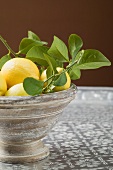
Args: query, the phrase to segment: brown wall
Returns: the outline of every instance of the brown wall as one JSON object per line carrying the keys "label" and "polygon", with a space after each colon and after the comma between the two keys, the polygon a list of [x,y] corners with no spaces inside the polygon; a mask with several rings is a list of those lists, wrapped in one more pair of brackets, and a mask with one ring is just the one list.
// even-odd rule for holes
{"label": "brown wall", "polygon": [[[75,33],[81,36],[84,42],[84,49],[88,48],[92,48],[100,50],[104,54],[113,62],[113,4],[113,0],[20,0],[18,1],[12,0],[8,1],[0,1],[0,33],[8,42],[12,48],[16,51],[18,51],[18,46],[21,39],[27,35],[27,31],[31,30],[38,34],[42,40],[48,41],[50,45],[52,41],[53,35],[57,35],[60,38],[67,43],[67,38],[71,33]],[[97,70],[93,70],[83,71],[81,79],[76,81],[76,85],[100,86],[113,86],[113,66],[109,67],[105,67]],[[0,42],[0,56],[6,53],[5,47]]]}

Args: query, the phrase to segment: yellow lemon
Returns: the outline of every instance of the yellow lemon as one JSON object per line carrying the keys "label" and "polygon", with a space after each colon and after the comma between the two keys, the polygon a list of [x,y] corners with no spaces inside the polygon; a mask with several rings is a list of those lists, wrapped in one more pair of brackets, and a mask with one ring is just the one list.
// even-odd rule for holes
{"label": "yellow lemon", "polygon": [[5,94],[5,96],[28,96],[28,95],[24,89],[23,87],[23,83],[18,83],[20,84],[17,84],[8,89],[8,90]]}
{"label": "yellow lemon", "polygon": [[7,85],[5,79],[1,73],[0,71],[0,96],[4,95],[7,90]]}
{"label": "yellow lemon", "polygon": [[[44,70],[41,75],[40,78],[41,81],[43,81],[47,80],[46,70]],[[44,88],[47,84],[47,83],[46,81],[44,84]]]}
{"label": "yellow lemon", "polygon": [[5,79],[8,87],[9,88],[14,85],[17,84],[22,83],[25,78],[28,77],[32,77],[38,79],[39,79],[39,70],[35,63],[34,64],[31,60],[24,58],[14,58],[6,62],[3,66],[1,70],[1,72]]}
{"label": "yellow lemon", "polygon": [[[68,89],[70,87],[71,81],[69,74],[66,72],[67,81],[65,85],[61,86],[57,86],[53,88],[55,89],[52,90],[56,91],[60,91]],[[57,67],[57,70],[60,74],[63,70],[63,68]]]}
{"label": "yellow lemon", "polygon": [[[67,81],[65,85],[63,86],[58,86],[54,87],[54,89],[52,90],[56,91],[60,91],[68,89],[70,87],[71,81],[69,74],[66,72]],[[44,70],[41,75],[40,78],[40,80],[44,81],[47,80],[46,70]],[[59,73],[61,73],[63,70],[63,68],[58,67],[56,68]],[[44,85],[45,87],[45,84]]]}

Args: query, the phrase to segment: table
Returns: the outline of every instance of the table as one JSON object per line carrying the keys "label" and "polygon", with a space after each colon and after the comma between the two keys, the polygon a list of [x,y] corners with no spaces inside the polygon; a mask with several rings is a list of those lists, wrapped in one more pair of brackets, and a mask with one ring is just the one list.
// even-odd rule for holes
{"label": "table", "polygon": [[66,108],[61,116],[59,121],[46,138],[44,138],[44,142],[50,149],[50,156],[42,161],[31,164],[12,164],[0,163],[0,170],[113,170],[113,87],[78,87],[78,92],[76,98]]}

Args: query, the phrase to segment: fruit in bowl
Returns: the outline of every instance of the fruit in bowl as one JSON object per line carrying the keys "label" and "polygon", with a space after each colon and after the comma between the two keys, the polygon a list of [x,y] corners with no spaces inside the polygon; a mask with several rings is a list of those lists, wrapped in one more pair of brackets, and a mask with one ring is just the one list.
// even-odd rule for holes
{"label": "fruit in bowl", "polygon": [[40,40],[40,38],[34,33],[28,30],[28,37],[22,39],[19,46],[19,50],[17,53],[13,51],[5,40],[0,35],[0,39],[8,50],[8,54],[7,54],[0,59],[0,127],[0,160],[6,162],[31,162],[45,158],[49,153],[48,148],[42,143],[41,139],[50,131],[53,126],[58,120],[63,110],[71,100],[73,100],[75,96],[77,90],[75,85],[71,83],[71,80],[75,80],[80,78],[81,74],[81,70],[90,69],[95,69],[99,68],[103,66],[109,66],[111,63],[102,53],[97,50],[90,49],[86,50],[81,50],[83,44],[82,40],[79,36],[75,34],[70,34],[68,42],[68,48],[62,40],[55,36],[51,46],[49,48],[46,42]]}
{"label": "fruit in bowl", "polygon": [[5,79],[1,73],[0,71],[0,96],[4,95],[7,90],[7,85]]}
{"label": "fruit in bowl", "polygon": [[[81,74],[81,70],[91,69],[95,69],[99,68],[103,66],[110,66],[111,64],[110,62],[100,51],[92,49],[81,50],[83,43],[82,39],[78,35],[74,34],[70,34],[68,41],[68,48],[62,40],[55,36],[54,37],[52,44],[49,48],[47,45],[47,42],[41,41],[39,37],[34,33],[32,31],[28,31],[28,37],[22,39],[19,45],[19,50],[17,53],[12,50],[8,44],[0,34],[0,39],[6,47],[8,51],[8,53],[0,59],[0,66],[1,74],[5,79],[7,86],[8,92],[4,93],[9,96],[11,95],[14,96],[13,90],[14,88],[14,92],[17,86],[23,93],[17,93],[14,95],[20,96],[30,95],[35,96],[33,95],[38,95],[50,93],[57,91],[65,90],[69,88],[71,83],[71,80],[75,80],[80,78]],[[5,95],[2,92],[1,95]]]}

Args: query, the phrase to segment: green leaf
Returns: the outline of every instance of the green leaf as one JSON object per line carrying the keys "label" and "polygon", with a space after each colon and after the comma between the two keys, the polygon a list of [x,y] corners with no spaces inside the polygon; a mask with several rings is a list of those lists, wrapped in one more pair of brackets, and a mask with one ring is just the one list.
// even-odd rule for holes
{"label": "green leaf", "polygon": [[91,49],[87,49],[89,50],[83,50],[78,53],[76,57],[77,62],[76,67],[79,69],[85,69],[83,70],[88,69],[95,69],[99,68],[103,66],[110,66],[111,64],[111,63],[100,51]]}
{"label": "green leaf", "polygon": [[20,43],[19,48],[19,53],[25,54],[34,46],[43,46],[43,45],[48,43],[41,41],[28,38],[23,38]]}
{"label": "green leaf", "polygon": [[[49,65],[46,71],[47,79],[53,75],[53,71],[51,67]],[[46,82],[49,84],[50,84],[52,80],[53,79],[51,79]]]}
{"label": "green leaf", "polygon": [[44,66],[48,66],[48,62],[46,60],[44,56],[44,53],[46,53],[48,49],[47,47],[43,46],[35,46],[33,47],[27,52],[26,57],[27,58],[40,65]]}
{"label": "green leaf", "polygon": [[41,94],[43,89],[44,82],[39,80],[37,80],[31,77],[28,77],[24,79],[23,86],[25,90],[28,94],[33,96],[36,95]]}
{"label": "green leaf", "polygon": [[10,61],[11,57],[11,56],[8,54],[4,56],[0,59],[0,71],[2,67],[9,59]]}
{"label": "green leaf", "polygon": [[46,72],[47,76],[47,78],[51,77],[53,73],[53,71],[49,65]]}
{"label": "green leaf", "polygon": [[59,67],[63,68],[64,67],[64,63],[57,60],[56,59],[57,67]]}
{"label": "green leaf", "polygon": [[54,40],[49,50],[48,49],[48,54],[57,60],[62,61],[60,62],[65,62],[69,61],[68,52],[68,50],[64,42],[58,38],[59,37],[54,36]]}
{"label": "green leaf", "polygon": [[69,72],[70,78],[73,80],[79,79],[81,77],[81,73],[80,69],[77,69],[76,66],[73,66]]}
{"label": "green leaf", "polygon": [[48,64],[55,73],[56,71],[57,64],[55,59],[50,56],[46,54],[44,54],[44,56]]}
{"label": "green leaf", "polygon": [[[45,67],[43,66],[41,66],[39,70],[40,74],[40,76],[45,69]],[[36,64],[36,63],[35,62],[35,64]]]}
{"label": "green leaf", "polygon": [[38,40],[40,41],[40,39],[36,34],[31,31],[28,31],[28,37],[29,39]]}
{"label": "green leaf", "polygon": [[63,73],[59,75],[57,79],[54,83],[55,86],[62,86],[66,84],[67,80],[66,74],[64,73]]}
{"label": "green leaf", "polygon": [[75,34],[71,34],[69,37],[68,42],[69,50],[72,57],[72,61],[74,61],[76,56],[78,52],[81,48],[83,46],[83,42],[81,38],[77,35]]}

